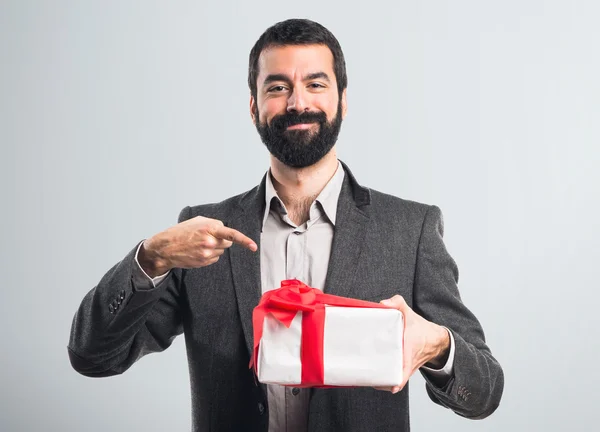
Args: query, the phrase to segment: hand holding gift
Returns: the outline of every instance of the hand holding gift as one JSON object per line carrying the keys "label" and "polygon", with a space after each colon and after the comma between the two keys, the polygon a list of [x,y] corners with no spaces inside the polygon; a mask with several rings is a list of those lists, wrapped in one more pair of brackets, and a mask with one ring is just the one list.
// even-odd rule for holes
{"label": "hand holding gift", "polygon": [[370,386],[395,393],[402,389],[412,374],[420,367],[429,362],[428,366],[437,367],[436,361],[441,362],[450,343],[447,330],[422,318],[408,307],[402,297],[398,296],[376,303],[325,294],[296,280],[282,281],[282,287],[264,294],[253,315],[254,339],[254,350],[251,362],[260,382],[307,387]]}
{"label": "hand holding gift", "polygon": [[405,320],[404,335],[404,353],[403,380],[399,385],[391,387],[375,387],[378,389],[391,391],[393,394],[399,392],[406,384],[411,376],[423,365],[437,369],[441,368],[446,362],[450,346],[450,337],[447,329],[425,319],[413,311],[407,304],[403,297],[396,295],[391,298],[386,300],[382,300],[381,304],[392,307],[400,311],[403,315]]}

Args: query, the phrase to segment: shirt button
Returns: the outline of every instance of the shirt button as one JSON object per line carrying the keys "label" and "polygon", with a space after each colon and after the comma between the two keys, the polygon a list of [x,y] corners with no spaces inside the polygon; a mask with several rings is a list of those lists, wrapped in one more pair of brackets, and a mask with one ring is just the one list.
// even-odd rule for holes
{"label": "shirt button", "polygon": [[265,407],[263,403],[259,402],[258,404],[258,408],[260,415],[263,415],[265,411]]}
{"label": "shirt button", "polygon": [[300,389],[295,387],[295,388],[292,389],[292,393],[295,397],[296,396],[300,393]]}

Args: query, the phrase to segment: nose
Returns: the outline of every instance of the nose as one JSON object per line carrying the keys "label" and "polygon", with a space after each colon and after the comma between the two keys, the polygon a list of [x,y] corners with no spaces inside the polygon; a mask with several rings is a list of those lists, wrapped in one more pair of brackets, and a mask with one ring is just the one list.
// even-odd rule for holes
{"label": "nose", "polygon": [[305,112],[309,111],[309,106],[308,101],[306,96],[301,89],[294,89],[290,95],[288,99],[287,112],[295,112],[299,114]]}

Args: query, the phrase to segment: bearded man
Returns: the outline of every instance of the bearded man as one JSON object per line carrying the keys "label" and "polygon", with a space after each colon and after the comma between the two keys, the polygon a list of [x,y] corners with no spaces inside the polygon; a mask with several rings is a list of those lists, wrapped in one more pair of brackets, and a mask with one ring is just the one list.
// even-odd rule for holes
{"label": "bearded man", "polygon": [[[444,246],[442,216],[439,208],[401,199],[361,186],[346,165],[336,158],[336,141],[347,109],[345,60],[339,42],[326,28],[312,21],[295,19],[281,22],[264,31],[252,49],[249,60],[250,114],[261,138],[270,153],[270,168],[257,188],[219,203],[186,207],[181,211],[178,224],[138,243],[85,297],[73,320],[68,351],[73,368],[89,377],[103,377],[123,373],[143,355],[167,349],[176,336],[184,332],[190,372],[194,431],[409,431],[408,378],[418,370],[423,374],[430,399],[467,418],[484,418],[497,409],[503,390],[503,371],[488,349],[480,323],[461,301],[457,286],[458,273],[456,265]],[[258,383],[248,366],[253,345],[252,312],[263,292],[279,287],[282,280],[296,278],[329,294],[387,303],[404,313],[404,381],[391,388],[300,389]]]}

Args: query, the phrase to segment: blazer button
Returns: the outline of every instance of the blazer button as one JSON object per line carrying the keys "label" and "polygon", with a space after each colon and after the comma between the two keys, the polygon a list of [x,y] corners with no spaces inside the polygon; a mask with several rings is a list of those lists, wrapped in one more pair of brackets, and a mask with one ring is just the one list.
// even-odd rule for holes
{"label": "blazer button", "polygon": [[114,308],[111,303],[108,308],[110,313],[112,313],[110,314],[114,313]]}
{"label": "blazer button", "polygon": [[263,415],[265,412],[265,407],[263,403],[261,402],[258,403],[258,408],[260,415]]}
{"label": "blazer button", "polygon": [[123,300],[125,296],[125,290],[122,290],[120,293],[120,298]]}
{"label": "blazer button", "polygon": [[295,387],[295,388],[292,389],[292,393],[295,397],[296,396],[300,393],[300,389]]}

